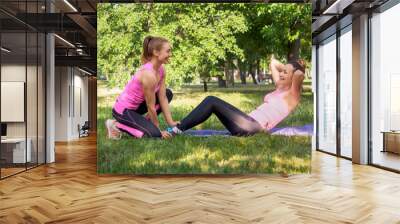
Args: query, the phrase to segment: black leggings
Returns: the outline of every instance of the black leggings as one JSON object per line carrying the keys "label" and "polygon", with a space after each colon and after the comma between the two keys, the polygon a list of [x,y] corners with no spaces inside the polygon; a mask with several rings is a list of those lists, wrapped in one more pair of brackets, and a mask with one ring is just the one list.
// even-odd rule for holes
{"label": "black leggings", "polygon": [[[146,119],[143,114],[147,113],[147,105],[145,101],[140,104],[140,105],[136,110],[126,109],[123,112],[123,114],[120,114],[113,109],[112,112],[113,116],[118,122],[130,127],[137,129],[143,132],[145,137],[157,137],[161,138],[162,136],[160,131],[151,121]],[[166,95],[169,103],[171,101],[174,95],[170,89],[166,89]],[[156,94],[156,101],[155,105],[159,105],[159,101],[157,96],[158,92]],[[161,105],[157,110],[157,115],[161,113]],[[130,133],[122,129],[121,130],[131,135]]]}
{"label": "black leggings", "polygon": [[205,121],[214,113],[232,135],[243,136],[252,135],[259,132],[263,132],[263,129],[259,123],[251,117],[230,104],[214,96],[207,96],[204,100],[183,119],[177,127],[183,131],[187,130]]}

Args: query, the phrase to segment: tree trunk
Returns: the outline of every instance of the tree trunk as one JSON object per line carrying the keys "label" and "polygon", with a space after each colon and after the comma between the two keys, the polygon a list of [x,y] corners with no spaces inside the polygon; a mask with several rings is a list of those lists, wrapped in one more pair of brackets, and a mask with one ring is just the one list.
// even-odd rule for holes
{"label": "tree trunk", "polygon": [[246,83],[246,75],[245,68],[243,68],[243,63],[239,62],[238,63],[238,70],[241,82],[241,83],[245,85]]}
{"label": "tree trunk", "polygon": [[226,81],[221,78],[223,77],[219,76],[218,77],[218,87],[222,87],[226,88],[227,86],[226,85]]}
{"label": "tree trunk", "polygon": [[233,75],[234,77],[233,71],[230,67],[228,61],[225,61],[224,67],[225,79],[229,87],[230,84],[233,88],[234,84],[234,79]]}
{"label": "tree trunk", "polygon": [[234,59],[233,62],[235,66],[233,72],[234,81],[236,79],[241,79],[241,72],[240,65],[238,59]]}
{"label": "tree trunk", "polygon": [[240,71],[240,75],[241,83],[245,85],[246,85],[246,73],[242,71]]}
{"label": "tree trunk", "polygon": [[287,59],[288,61],[292,60],[296,60],[299,59],[300,43],[300,38],[299,38],[292,42],[290,42],[288,43],[289,49],[288,56],[287,54]]}
{"label": "tree trunk", "polygon": [[254,85],[255,84],[258,84],[256,79],[255,76],[255,75],[253,71],[253,67],[251,63],[249,65],[249,73],[251,76],[253,80]]}
{"label": "tree trunk", "polygon": [[[109,81],[110,81],[110,77],[111,78],[108,72],[105,72],[104,75],[106,80]],[[101,76],[100,75],[100,77],[101,77]]]}
{"label": "tree trunk", "polygon": [[203,86],[204,92],[207,92],[208,90],[208,88],[206,80],[203,80]]}
{"label": "tree trunk", "polygon": [[229,69],[230,79],[230,81],[233,88],[234,86],[234,79],[235,81],[234,76],[234,69],[232,68],[233,69]]}
{"label": "tree trunk", "polygon": [[149,32],[151,28],[151,21],[150,23],[151,19],[150,20],[153,9],[153,4],[151,3],[149,3],[148,8],[148,13],[147,24],[146,22],[143,28],[143,29],[145,32]]}
{"label": "tree trunk", "polygon": [[261,82],[260,71],[260,59],[257,59],[256,64],[256,68],[257,80],[259,84]]}
{"label": "tree trunk", "polygon": [[224,72],[226,84],[229,83],[229,77],[230,79],[229,74],[228,64],[225,60],[224,65]]}

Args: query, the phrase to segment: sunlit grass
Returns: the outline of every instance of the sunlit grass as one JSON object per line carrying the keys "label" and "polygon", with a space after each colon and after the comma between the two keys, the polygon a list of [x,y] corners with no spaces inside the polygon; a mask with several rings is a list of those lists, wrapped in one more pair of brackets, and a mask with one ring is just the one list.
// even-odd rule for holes
{"label": "sunlit grass", "polygon": [[[106,139],[104,122],[107,118],[111,118],[111,109],[118,91],[108,93],[104,83],[99,83],[98,88],[102,93],[98,97],[98,173],[133,174],[199,174],[210,173],[214,174],[227,173],[233,174],[248,173],[299,173],[310,172],[311,138],[307,137],[296,137],[274,136],[263,134],[259,134],[249,137],[229,137],[215,136],[206,138],[189,136],[177,136],[169,140],[151,139],[135,139],[126,135],[119,141]],[[202,88],[194,86],[183,88],[178,91],[174,90],[174,98],[171,104],[172,115],[175,120],[179,120],[189,113],[202,99],[209,95],[217,96],[239,108],[245,112],[249,112],[261,103],[264,95],[271,87],[250,85],[246,87],[220,89],[211,86],[208,93],[202,92]],[[312,123],[313,118],[312,109],[312,95],[307,91],[303,95],[301,105],[279,126],[287,126],[302,125]],[[206,122],[195,129],[225,129],[214,115]],[[161,127],[166,128],[164,118],[160,116]]]}

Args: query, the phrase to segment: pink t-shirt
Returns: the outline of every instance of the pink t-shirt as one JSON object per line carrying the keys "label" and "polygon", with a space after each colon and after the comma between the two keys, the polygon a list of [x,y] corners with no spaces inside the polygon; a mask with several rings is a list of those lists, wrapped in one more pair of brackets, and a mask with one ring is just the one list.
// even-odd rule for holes
{"label": "pink t-shirt", "polygon": [[289,106],[283,98],[285,91],[276,90],[264,96],[264,103],[251,112],[250,111],[249,116],[255,119],[262,127],[268,131],[274,127],[290,114]]}
{"label": "pink t-shirt", "polygon": [[[145,101],[144,92],[142,85],[139,79],[142,70],[145,69],[154,70],[153,65],[150,61],[140,67],[140,69],[135,73],[131,79],[127,84],[124,89],[122,93],[118,96],[113,108],[117,113],[122,114],[125,109],[132,109],[134,110],[138,108],[140,104]],[[165,73],[164,67],[160,66],[159,70],[160,78],[159,82],[157,84],[155,90],[154,88],[154,93],[158,92],[161,84],[163,81]]]}

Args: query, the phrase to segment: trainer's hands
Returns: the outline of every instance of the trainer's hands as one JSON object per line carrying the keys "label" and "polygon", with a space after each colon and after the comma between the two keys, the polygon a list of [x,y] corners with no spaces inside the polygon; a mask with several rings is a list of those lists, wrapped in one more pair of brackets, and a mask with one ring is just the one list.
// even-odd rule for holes
{"label": "trainer's hands", "polygon": [[171,138],[172,136],[169,132],[165,131],[161,131],[162,138],[165,139]]}
{"label": "trainer's hands", "polygon": [[177,124],[181,124],[180,123],[179,121],[173,121],[168,125],[172,127],[179,125]]}

